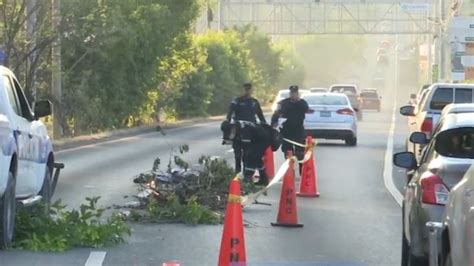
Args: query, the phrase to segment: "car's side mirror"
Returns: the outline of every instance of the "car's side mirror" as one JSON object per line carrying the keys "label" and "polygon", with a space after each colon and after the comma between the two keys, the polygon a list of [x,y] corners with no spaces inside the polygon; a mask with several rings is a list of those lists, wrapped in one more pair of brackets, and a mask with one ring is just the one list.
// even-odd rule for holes
{"label": "car's side mirror", "polygon": [[416,99],[416,94],[410,94],[410,99]]}
{"label": "car's side mirror", "polygon": [[427,135],[425,133],[421,132],[414,132],[410,135],[410,139],[409,137],[410,142],[417,144],[421,144],[424,145],[428,144],[429,141]]}
{"label": "car's side mirror", "polygon": [[353,108],[355,112],[359,112],[359,108]]}
{"label": "car's side mirror", "polygon": [[396,166],[407,169],[408,170],[413,170],[417,168],[417,163],[416,158],[414,154],[410,152],[401,152],[399,153],[395,153],[393,156],[393,162]]}
{"label": "car's side mirror", "polygon": [[47,100],[43,100],[41,101],[35,102],[34,109],[34,113],[35,119],[37,119],[48,116],[52,114],[52,111],[51,102]]}
{"label": "car's side mirror", "polygon": [[400,108],[400,114],[406,116],[415,116],[415,112],[414,114],[415,107],[413,106],[404,106]]}
{"label": "car's side mirror", "polygon": [[379,98],[381,101],[383,97],[381,96],[379,96]]}

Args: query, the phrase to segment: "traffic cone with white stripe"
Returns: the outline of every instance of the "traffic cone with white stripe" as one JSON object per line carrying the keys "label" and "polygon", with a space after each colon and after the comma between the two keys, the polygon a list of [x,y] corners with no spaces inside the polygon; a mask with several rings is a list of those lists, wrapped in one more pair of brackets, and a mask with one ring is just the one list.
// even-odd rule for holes
{"label": "traffic cone with white stripe", "polygon": [[[295,189],[294,166],[295,163],[293,159],[290,159],[289,167],[284,177],[283,182],[281,193],[280,203],[279,210],[276,223],[271,223],[272,226],[293,227],[303,227],[303,224],[298,224],[297,217],[297,212],[296,193]],[[287,154],[288,158],[292,158],[293,154],[290,150]]]}
{"label": "traffic cone with white stripe", "polygon": [[228,201],[224,221],[224,225],[222,238],[219,258],[218,265],[221,266],[242,266],[246,265],[245,241],[244,238],[243,222],[241,201],[240,182],[239,178],[237,177],[231,181],[229,190]]}
{"label": "traffic cone with white stripe", "polygon": [[308,161],[304,162],[302,168],[300,184],[300,192],[296,196],[303,197],[319,197],[320,195],[317,189],[317,178],[314,158],[313,153],[312,149],[313,145],[313,140],[311,136],[307,136],[306,143],[308,151],[312,153]]}

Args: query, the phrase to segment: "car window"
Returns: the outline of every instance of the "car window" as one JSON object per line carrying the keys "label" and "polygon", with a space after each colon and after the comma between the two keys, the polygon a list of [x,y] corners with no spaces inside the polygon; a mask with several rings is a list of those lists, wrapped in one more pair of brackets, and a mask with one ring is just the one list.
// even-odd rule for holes
{"label": "car window", "polygon": [[361,97],[368,98],[378,98],[378,94],[375,92],[362,92],[361,95]]}
{"label": "car window", "polygon": [[354,95],[358,93],[357,92],[355,88],[350,86],[346,87],[340,86],[336,86],[338,87],[333,87],[331,88],[331,92],[341,93],[350,94]]}
{"label": "car window", "polygon": [[3,77],[3,81],[5,88],[6,89],[10,104],[12,108],[17,115],[22,116],[21,108],[20,107],[16,92],[13,88],[11,81],[9,77],[4,75]]}
{"label": "car window", "polygon": [[441,110],[447,105],[451,103],[453,103],[453,88],[438,88],[434,93],[430,103],[430,109],[437,110]]}
{"label": "car window", "polygon": [[29,120],[33,120],[33,116],[27,99],[21,87],[17,81],[16,79],[12,78],[13,85],[18,99],[19,107],[21,111],[23,117]]}
{"label": "car window", "polygon": [[473,101],[473,90],[468,88],[457,88],[455,91],[455,103],[472,103]]}
{"label": "car window", "polygon": [[435,149],[440,155],[448,157],[461,158],[465,158],[474,159],[474,127],[467,127],[465,128],[460,128],[448,130],[442,132],[437,135],[436,140]]}
{"label": "car window", "polygon": [[303,98],[307,101],[308,105],[348,105],[348,102],[346,97],[337,95],[308,95],[310,96],[306,96]]}

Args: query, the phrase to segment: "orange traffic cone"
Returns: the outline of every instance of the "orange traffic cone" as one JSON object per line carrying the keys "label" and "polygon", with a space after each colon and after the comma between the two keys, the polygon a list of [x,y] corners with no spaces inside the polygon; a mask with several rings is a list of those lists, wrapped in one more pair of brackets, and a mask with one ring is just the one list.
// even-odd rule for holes
{"label": "orange traffic cone", "polygon": [[275,170],[273,152],[271,146],[269,146],[265,151],[263,159],[265,170],[269,180],[270,181],[272,180],[275,174]]}
{"label": "orange traffic cone", "polygon": [[[319,197],[320,195],[317,189],[317,182],[316,171],[313,153],[311,153],[310,159],[304,163],[303,162],[300,184],[300,192],[296,196],[305,197]],[[313,140],[311,136],[308,136],[306,142],[308,147],[312,148]]]}
{"label": "orange traffic cone", "polygon": [[238,176],[231,181],[229,191],[228,201],[225,215],[223,232],[218,265],[221,266],[242,266],[246,265],[245,241],[244,238],[243,223],[241,202],[240,195],[240,182]]}
{"label": "orange traffic cone", "polygon": [[[271,223],[272,226],[295,227],[303,227],[303,224],[298,224],[297,219],[297,213],[296,194],[295,189],[294,166],[294,161],[291,159],[289,167],[284,177],[283,182],[280,201],[279,210],[276,223]],[[288,158],[291,158],[292,153],[287,155]]]}

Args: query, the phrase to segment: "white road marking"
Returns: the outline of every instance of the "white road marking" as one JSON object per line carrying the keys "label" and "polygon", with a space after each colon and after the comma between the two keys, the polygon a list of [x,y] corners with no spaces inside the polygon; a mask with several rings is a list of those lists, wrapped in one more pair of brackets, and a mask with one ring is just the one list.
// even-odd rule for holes
{"label": "white road marking", "polygon": [[98,252],[91,252],[85,264],[85,266],[102,266],[103,263],[105,259],[106,253],[107,252],[100,251]]}
{"label": "white road marking", "polygon": [[394,133],[396,122],[396,102],[392,112],[392,119],[391,126],[389,132],[386,151],[385,157],[383,177],[385,186],[392,195],[397,203],[401,206],[402,204],[403,197],[399,190],[396,187],[393,181],[393,165],[392,161],[394,144]]}
{"label": "white road marking", "polygon": [[233,153],[234,151],[234,149],[230,149],[225,152],[226,153]]}

